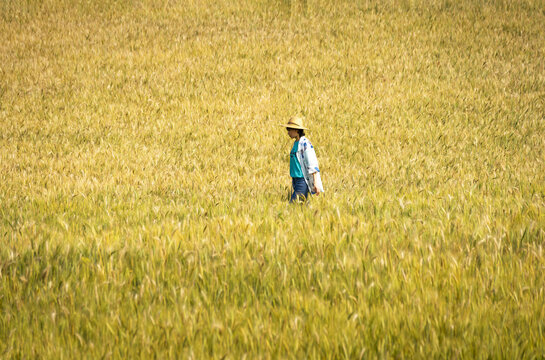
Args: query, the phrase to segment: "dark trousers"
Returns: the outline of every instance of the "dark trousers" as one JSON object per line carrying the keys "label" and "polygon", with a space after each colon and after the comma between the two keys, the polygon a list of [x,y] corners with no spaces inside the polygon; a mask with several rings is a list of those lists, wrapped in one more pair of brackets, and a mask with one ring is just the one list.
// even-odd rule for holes
{"label": "dark trousers", "polygon": [[293,192],[291,197],[290,202],[291,203],[299,199],[305,199],[308,197],[309,191],[308,187],[304,178],[292,178],[292,180]]}

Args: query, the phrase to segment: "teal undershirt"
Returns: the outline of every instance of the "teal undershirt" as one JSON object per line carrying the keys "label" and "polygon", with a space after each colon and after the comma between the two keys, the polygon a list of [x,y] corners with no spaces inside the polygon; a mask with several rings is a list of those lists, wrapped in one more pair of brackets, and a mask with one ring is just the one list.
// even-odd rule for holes
{"label": "teal undershirt", "polygon": [[295,141],[292,149],[290,153],[290,176],[293,178],[303,178],[303,175],[300,164],[297,158],[296,153],[298,149],[298,147],[299,141]]}

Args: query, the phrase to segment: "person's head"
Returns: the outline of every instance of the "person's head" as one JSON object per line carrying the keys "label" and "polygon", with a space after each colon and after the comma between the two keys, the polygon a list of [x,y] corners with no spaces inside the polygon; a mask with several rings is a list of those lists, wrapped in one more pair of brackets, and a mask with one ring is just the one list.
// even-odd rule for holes
{"label": "person's head", "polygon": [[291,128],[287,127],[286,129],[288,132],[288,136],[289,134],[290,138],[296,138],[300,137],[305,136],[305,133],[303,129],[299,129]]}
{"label": "person's head", "polygon": [[298,116],[295,116],[290,119],[287,124],[283,125],[286,129],[288,131],[288,135],[292,138],[297,139],[303,136],[305,136],[305,131],[307,128],[303,126],[303,118]]}

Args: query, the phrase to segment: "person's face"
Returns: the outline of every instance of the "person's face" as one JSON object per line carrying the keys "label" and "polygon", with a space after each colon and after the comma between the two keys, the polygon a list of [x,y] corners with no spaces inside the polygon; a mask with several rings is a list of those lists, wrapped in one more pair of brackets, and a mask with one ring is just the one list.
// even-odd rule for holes
{"label": "person's face", "polygon": [[298,134],[298,131],[296,129],[288,128],[287,127],[288,134],[290,137],[291,138],[297,138]]}

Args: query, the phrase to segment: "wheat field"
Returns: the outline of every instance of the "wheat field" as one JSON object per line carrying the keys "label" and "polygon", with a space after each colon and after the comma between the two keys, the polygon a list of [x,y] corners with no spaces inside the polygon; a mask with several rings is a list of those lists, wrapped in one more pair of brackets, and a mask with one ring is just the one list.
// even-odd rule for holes
{"label": "wheat field", "polygon": [[[541,0],[243,0],[235,2],[223,0],[95,0],[1,0],[0,15],[0,358],[19,358],[545,358],[545,2]],[[289,152],[293,143],[280,124],[295,115],[304,115],[317,155],[326,192],[304,204],[290,205]]]}

